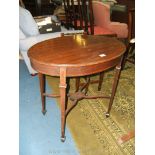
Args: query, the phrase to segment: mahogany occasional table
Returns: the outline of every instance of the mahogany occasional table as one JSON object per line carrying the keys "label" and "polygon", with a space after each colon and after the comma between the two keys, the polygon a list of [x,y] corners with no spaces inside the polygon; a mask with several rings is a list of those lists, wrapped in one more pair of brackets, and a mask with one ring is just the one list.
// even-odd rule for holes
{"label": "mahogany occasional table", "polygon": [[[70,110],[76,105],[79,100],[86,98],[110,98],[109,107],[106,116],[108,117],[111,109],[118,82],[119,77],[121,69],[121,64],[123,55],[126,49],[125,45],[121,42],[114,38],[107,37],[103,36],[79,35],[74,35],[72,36],[64,36],[57,38],[48,40],[38,43],[30,48],[28,54],[32,66],[38,73],[40,83],[40,87],[42,102],[42,111],[44,115],[46,113],[45,104],[45,96],[52,97],[60,97],[61,111],[61,141],[65,142],[65,125],[66,117]],[[90,75],[102,72],[115,66],[115,73],[111,96],[107,97],[108,96],[88,96],[84,93],[79,91],[72,94],[66,93],[67,83],[67,77],[77,77]],[[60,76],[60,82],[59,86],[60,90],[60,95],[48,94],[45,93],[45,75],[56,76]],[[66,109],[66,107],[67,95],[72,102],[72,106]]]}

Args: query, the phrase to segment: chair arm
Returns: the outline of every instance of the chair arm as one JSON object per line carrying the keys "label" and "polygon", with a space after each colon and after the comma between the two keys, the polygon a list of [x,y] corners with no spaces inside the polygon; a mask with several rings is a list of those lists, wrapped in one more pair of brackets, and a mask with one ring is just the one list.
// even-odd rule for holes
{"label": "chair arm", "polygon": [[92,1],[93,8],[94,20],[94,24],[98,26],[105,27],[110,24],[111,20],[110,22],[110,5],[102,3],[103,2],[96,1]]}
{"label": "chair arm", "polygon": [[127,38],[128,36],[128,28],[127,24],[118,22],[111,22],[108,27],[108,29],[116,33],[118,38]]}

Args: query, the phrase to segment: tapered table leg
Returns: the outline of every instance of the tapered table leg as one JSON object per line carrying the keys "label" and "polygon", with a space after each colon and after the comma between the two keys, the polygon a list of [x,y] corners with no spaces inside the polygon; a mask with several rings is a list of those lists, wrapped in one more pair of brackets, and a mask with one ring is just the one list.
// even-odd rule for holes
{"label": "tapered table leg", "polygon": [[65,110],[66,105],[65,107],[66,103],[66,90],[67,86],[66,81],[66,68],[62,67],[61,69],[60,67],[60,86],[59,84],[60,92],[60,97],[61,111],[61,141],[64,142],[65,140],[65,123],[66,119]]}
{"label": "tapered table leg", "polygon": [[66,98],[65,111],[67,108],[68,100],[68,96],[67,96],[69,92],[70,88],[70,78],[68,76],[66,79],[66,85],[67,83],[66,90]]}
{"label": "tapered table leg", "polygon": [[112,93],[110,99],[108,110],[106,114],[106,117],[109,117],[111,109],[113,102],[117,87],[119,79],[121,68],[121,64],[120,64],[116,66],[115,71],[114,84],[113,82]]}
{"label": "tapered table leg", "polygon": [[86,77],[86,82],[87,84],[85,88],[85,94],[87,94],[90,83],[90,77]]}
{"label": "tapered table leg", "polygon": [[100,91],[102,86],[104,76],[104,72],[103,72],[99,74],[99,78],[98,91]]}
{"label": "tapered table leg", "polygon": [[42,112],[44,116],[46,113],[46,109],[45,100],[45,96],[42,94],[45,93],[45,75],[40,73],[38,73],[40,85],[40,89],[42,104]]}
{"label": "tapered table leg", "polygon": [[75,88],[76,86],[76,93],[79,89],[80,83],[80,77],[77,77],[76,79],[76,83]]}

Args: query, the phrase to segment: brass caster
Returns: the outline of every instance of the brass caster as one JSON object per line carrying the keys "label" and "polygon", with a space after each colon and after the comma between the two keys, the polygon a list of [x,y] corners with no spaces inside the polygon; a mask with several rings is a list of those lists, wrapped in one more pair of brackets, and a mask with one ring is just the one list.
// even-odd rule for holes
{"label": "brass caster", "polygon": [[47,111],[48,110],[45,110],[41,112],[43,113],[41,114],[45,115]]}
{"label": "brass caster", "polygon": [[61,142],[65,142],[66,137],[61,137]]}
{"label": "brass caster", "polygon": [[108,113],[105,114],[106,118],[107,118],[111,115]]}

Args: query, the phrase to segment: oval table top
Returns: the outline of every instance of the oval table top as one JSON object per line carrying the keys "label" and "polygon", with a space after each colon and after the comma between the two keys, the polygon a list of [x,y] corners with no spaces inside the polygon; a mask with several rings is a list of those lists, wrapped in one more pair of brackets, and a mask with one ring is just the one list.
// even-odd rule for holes
{"label": "oval table top", "polygon": [[105,37],[105,36],[83,35],[74,35],[72,36],[63,36],[58,38],[52,39],[47,40],[36,44],[29,49],[28,54],[29,57],[31,62],[32,67],[37,71],[41,73],[50,75],[55,76],[59,76],[61,67],[66,67],[67,71],[67,76],[80,76],[92,74],[97,73],[109,68],[118,64],[120,60],[126,49],[125,45],[121,42],[115,38]]}

